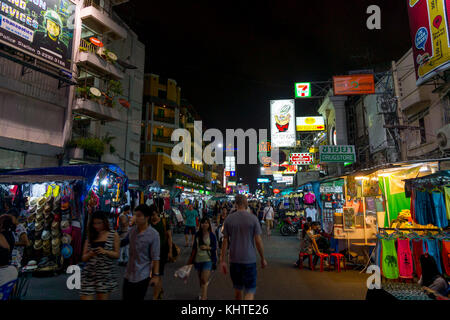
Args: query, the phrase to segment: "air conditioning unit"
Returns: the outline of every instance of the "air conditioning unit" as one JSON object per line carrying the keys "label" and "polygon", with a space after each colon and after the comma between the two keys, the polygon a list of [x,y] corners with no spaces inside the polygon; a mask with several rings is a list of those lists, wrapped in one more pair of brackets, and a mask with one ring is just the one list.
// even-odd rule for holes
{"label": "air conditioning unit", "polygon": [[441,151],[445,151],[450,150],[450,124],[448,124],[446,125],[437,131],[437,140],[439,147]]}

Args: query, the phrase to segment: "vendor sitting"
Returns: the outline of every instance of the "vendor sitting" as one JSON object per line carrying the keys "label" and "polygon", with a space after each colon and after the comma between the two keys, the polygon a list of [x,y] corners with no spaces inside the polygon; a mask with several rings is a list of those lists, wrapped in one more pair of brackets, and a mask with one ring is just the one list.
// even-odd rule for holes
{"label": "vendor sitting", "polygon": [[442,274],[439,273],[437,265],[435,259],[431,255],[425,254],[420,256],[420,261],[422,272],[419,282],[420,285],[428,288],[442,296],[447,297],[449,292],[449,284]]}

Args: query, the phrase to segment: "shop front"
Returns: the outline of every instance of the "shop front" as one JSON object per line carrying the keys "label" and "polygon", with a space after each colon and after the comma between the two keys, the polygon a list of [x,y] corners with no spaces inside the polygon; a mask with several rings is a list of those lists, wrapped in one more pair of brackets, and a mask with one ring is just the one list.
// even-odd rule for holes
{"label": "shop front", "polygon": [[[51,274],[63,270],[68,264],[78,264],[81,260],[83,239],[86,239],[86,227],[90,214],[96,210],[101,210],[109,213],[111,228],[115,227],[120,206],[126,202],[125,196],[128,186],[128,179],[121,169],[114,165],[85,165],[75,166],[31,169],[11,171],[0,174],[0,200],[2,204],[7,199],[12,199],[13,205],[21,214],[20,221],[27,231],[28,237],[31,242],[31,249],[20,263],[24,270],[36,273],[46,273]],[[30,262],[31,266],[25,266]]]}

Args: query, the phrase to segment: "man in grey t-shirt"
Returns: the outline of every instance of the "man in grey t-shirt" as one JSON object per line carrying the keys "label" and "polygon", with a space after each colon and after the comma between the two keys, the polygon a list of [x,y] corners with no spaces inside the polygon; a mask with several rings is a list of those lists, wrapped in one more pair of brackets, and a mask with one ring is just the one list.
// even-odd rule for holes
{"label": "man in grey t-shirt", "polygon": [[224,224],[224,236],[221,255],[221,270],[225,275],[227,272],[227,265],[225,260],[228,244],[230,244],[229,260],[230,266],[230,273],[235,291],[235,300],[253,300],[256,289],[256,279],[257,275],[256,266],[256,254],[255,249],[257,249],[260,255],[262,268],[267,267],[267,262],[264,257],[264,251],[261,236],[261,226],[256,216],[247,211],[247,198],[242,195],[236,195],[236,201],[237,211],[227,217]]}

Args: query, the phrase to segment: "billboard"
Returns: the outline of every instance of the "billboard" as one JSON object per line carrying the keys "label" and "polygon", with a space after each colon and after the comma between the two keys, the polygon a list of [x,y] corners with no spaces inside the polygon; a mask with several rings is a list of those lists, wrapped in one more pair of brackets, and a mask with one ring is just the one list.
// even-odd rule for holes
{"label": "billboard", "polygon": [[323,117],[297,117],[296,120],[296,130],[299,131],[321,131],[325,130],[325,122]]}
{"label": "billboard", "polygon": [[295,118],[295,100],[291,99],[287,100],[270,100],[271,112],[271,147],[295,147],[296,143]]}
{"label": "billboard", "polygon": [[313,157],[311,153],[291,153],[289,162],[294,165],[309,165],[313,163]]}
{"label": "billboard", "polygon": [[305,82],[307,83],[295,83],[295,98],[307,98],[311,97],[311,83],[309,82]]}
{"label": "billboard", "polygon": [[420,85],[438,73],[448,69],[450,66],[450,42],[449,38],[450,34],[449,28],[450,10],[450,0],[407,0],[410,29],[413,46],[413,55],[416,73],[417,85]]}
{"label": "billboard", "polygon": [[375,87],[374,78],[373,74],[353,74],[355,75],[335,76],[333,78],[333,85],[334,95],[356,95],[375,94]]}
{"label": "billboard", "polygon": [[34,0],[30,1],[20,0],[1,2],[0,19],[0,42],[62,69],[70,70],[71,65],[74,17],[76,5],[68,0]]}

